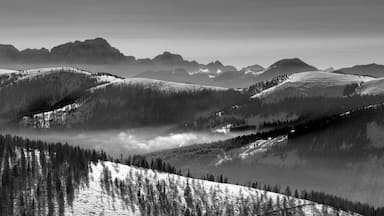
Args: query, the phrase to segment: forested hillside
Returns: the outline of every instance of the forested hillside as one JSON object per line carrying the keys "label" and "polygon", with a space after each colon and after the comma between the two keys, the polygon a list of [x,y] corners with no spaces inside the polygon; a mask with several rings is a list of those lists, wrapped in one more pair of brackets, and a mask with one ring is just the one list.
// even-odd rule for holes
{"label": "forested hillside", "polygon": [[48,144],[43,142],[27,140],[17,137],[0,135],[1,176],[0,201],[1,215],[64,215],[66,205],[71,205],[74,200],[76,191],[80,188],[88,184],[89,163],[96,162],[101,159],[106,159],[106,155],[101,152],[79,149],[79,148],[61,144]]}
{"label": "forested hillside", "polygon": [[[136,156],[114,161],[123,162],[130,166],[109,162],[104,160],[113,160],[104,153],[92,150],[86,150],[61,144],[49,144],[38,141],[33,141],[7,135],[0,136],[1,166],[0,209],[2,215],[86,215],[103,213],[113,215],[119,214],[124,215],[259,215],[285,215],[289,214],[300,215],[358,215],[353,213],[339,210],[335,208],[305,200],[286,193],[286,195],[248,187],[213,182],[213,181],[226,182],[226,178],[221,176],[216,179],[206,175],[209,181],[190,178],[190,174],[186,173],[186,177],[180,176],[180,171],[158,159],[148,162],[142,157]],[[274,191],[268,186],[264,186],[265,190]],[[252,187],[259,188],[259,185],[253,183]]]}
{"label": "forested hillside", "polygon": [[198,91],[190,91],[168,92],[160,91],[155,88],[148,88],[144,87],[140,84],[130,84],[121,86],[108,86],[104,88],[96,89],[87,99],[84,105],[79,108],[78,112],[82,112],[87,113],[85,117],[87,120],[84,122],[91,127],[137,126],[160,125],[178,123],[192,120],[200,114],[201,115],[211,112],[220,108],[228,106],[247,99],[247,97],[240,92],[231,90],[223,91],[205,89]]}
{"label": "forested hillside", "polygon": [[372,105],[376,105],[384,103],[384,97],[380,95],[374,96],[361,96],[355,95],[351,96],[330,98],[322,97],[300,97],[288,98],[275,103],[266,103],[260,99],[252,99],[243,104],[239,104],[235,106],[224,108],[208,116],[197,118],[194,123],[194,126],[198,128],[207,128],[224,126],[230,124],[232,130],[255,129],[266,129],[276,127],[280,127],[288,125],[300,123],[320,118],[344,113],[350,111],[357,110]]}
{"label": "forested hillside", "polygon": [[272,124],[267,131],[216,142],[194,145],[151,153],[148,157],[159,157],[166,161],[186,169],[190,169],[192,173],[201,173],[208,172],[216,174],[221,173],[237,181],[245,183],[254,178],[259,179],[264,182],[283,185],[287,184],[302,189],[316,188],[316,190],[323,191],[358,201],[371,203],[380,206],[383,201],[381,194],[376,188],[382,186],[384,175],[382,171],[384,151],[382,143],[383,117],[383,104],[367,107],[305,121],[292,122],[286,125]]}
{"label": "forested hillside", "polygon": [[[45,110],[51,109],[61,103],[67,103],[76,99],[87,89],[96,86],[98,83],[96,77],[93,77],[86,73],[80,73],[77,71],[70,69],[63,69],[50,73],[37,72],[39,74],[25,74],[21,73],[13,75],[0,86],[0,99],[2,103],[0,106],[0,118],[12,120],[21,116]],[[13,78],[18,76],[18,79]]]}

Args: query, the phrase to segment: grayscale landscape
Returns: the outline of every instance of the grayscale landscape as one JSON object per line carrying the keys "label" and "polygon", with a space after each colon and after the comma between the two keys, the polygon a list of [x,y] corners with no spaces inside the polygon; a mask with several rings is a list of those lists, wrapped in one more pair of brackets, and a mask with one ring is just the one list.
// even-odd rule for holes
{"label": "grayscale landscape", "polygon": [[168,0],[114,0],[110,1],[92,0],[63,1],[49,0],[4,0],[0,5],[0,216],[65,216],[69,215],[188,216],[384,216],[384,27],[384,1],[336,0],[315,1],[295,0],[290,1]]}

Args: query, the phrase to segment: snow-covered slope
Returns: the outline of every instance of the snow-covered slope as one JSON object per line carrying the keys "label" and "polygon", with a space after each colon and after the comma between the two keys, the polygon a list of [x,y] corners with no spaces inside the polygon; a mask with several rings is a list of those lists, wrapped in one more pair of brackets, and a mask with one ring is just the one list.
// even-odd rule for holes
{"label": "snow-covered slope", "polygon": [[116,82],[95,88],[99,88],[104,87],[109,85],[116,86],[120,86],[122,87],[128,85],[138,85],[143,86],[146,88],[152,88],[157,89],[161,91],[170,92],[192,91],[199,91],[207,89],[210,90],[215,90],[219,91],[223,90],[227,90],[227,88],[218,87],[214,86],[209,86],[193,84],[182,83],[158,80],[143,78],[125,78],[127,79],[120,80]]}
{"label": "snow-covered slope", "polygon": [[43,68],[27,70],[20,72],[24,75],[23,79],[29,78],[29,79],[33,78],[37,76],[45,76],[51,74],[59,73],[65,71],[63,72],[78,74],[83,74],[96,79],[98,83],[111,83],[123,80],[123,78],[115,76],[110,74],[100,73],[94,73],[80,69],[76,68],[68,67],[53,67],[51,68]]}
{"label": "snow-covered slope", "polygon": [[[72,207],[68,207],[66,211],[66,215],[177,215],[185,215],[187,207],[193,213],[194,209],[198,209],[203,215],[209,212],[209,215],[264,215],[268,212],[277,215],[282,215],[283,208],[292,215],[306,215],[310,216],[335,215],[346,216],[359,214],[343,212],[330,207],[308,201],[287,196],[275,193],[236,185],[206,181],[184,177],[172,174],[162,173],[150,170],[108,162],[99,162],[98,164],[92,165],[91,169],[89,186],[80,189],[74,200]],[[162,209],[169,204],[175,209]],[[187,188],[191,189],[189,193],[186,192]]]}
{"label": "snow-covered slope", "polygon": [[272,100],[279,100],[290,97],[303,97],[314,96],[335,97],[339,97],[343,96],[343,92],[346,86],[354,83],[359,85],[366,82],[375,80],[375,78],[364,76],[360,76],[344,74],[340,74],[328,72],[320,71],[313,71],[309,72],[296,73],[292,75],[286,80],[278,85],[275,86],[255,95],[251,98],[265,98],[267,97]]}
{"label": "snow-covered slope", "polygon": [[8,74],[17,73],[18,71],[6,69],[0,69],[0,75]]}
{"label": "snow-covered slope", "polygon": [[361,95],[383,95],[384,93],[384,78],[377,78],[379,79],[371,80],[369,81],[364,83],[356,89],[356,92]]}
{"label": "snow-covered slope", "polygon": [[17,79],[21,76],[18,71],[6,69],[0,69],[0,88],[4,85],[5,85]]}
{"label": "snow-covered slope", "polygon": [[113,75],[100,73],[94,73],[80,69],[71,67],[49,67],[47,68],[42,68],[23,70],[18,71],[5,69],[0,69],[0,77],[1,75],[10,74],[16,74],[18,78],[17,80],[34,79],[38,78],[42,78],[49,75],[59,74],[63,72],[67,73],[78,74],[82,74],[88,76],[92,79],[96,79],[98,83],[110,83],[123,80],[122,78]]}
{"label": "snow-covered slope", "polygon": [[29,79],[33,78],[37,76],[44,76],[49,74],[58,73],[63,71],[73,73],[78,73],[87,75],[91,75],[91,73],[80,69],[68,67],[53,67],[49,68],[43,68],[35,69],[25,70],[20,73],[22,73],[26,76],[23,77],[23,79],[29,78]]}

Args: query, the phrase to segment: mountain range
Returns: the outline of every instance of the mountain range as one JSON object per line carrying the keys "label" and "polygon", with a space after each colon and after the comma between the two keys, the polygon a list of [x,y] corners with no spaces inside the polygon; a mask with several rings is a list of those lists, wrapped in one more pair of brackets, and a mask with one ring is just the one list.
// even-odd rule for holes
{"label": "mountain range", "polygon": [[68,62],[79,63],[102,64],[109,64],[127,61],[133,58],[124,56],[120,51],[113,47],[105,40],[101,38],[97,38],[92,40],[78,41],[67,43],[53,47],[51,50],[45,48],[37,49],[25,49],[20,51],[11,45],[0,45],[0,62],[30,62],[34,63],[39,62]]}
{"label": "mountain range", "polygon": [[[37,49],[29,49],[19,50],[11,45],[0,45],[0,65],[4,65],[3,67],[22,69],[28,69],[34,67],[50,67],[59,65],[80,68],[97,72],[108,72],[119,76],[128,77],[138,77],[156,79],[160,80],[218,86],[232,88],[245,88],[257,82],[269,80],[280,75],[289,75],[294,73],[319,70],[317,68],[304,62],[297,58],[289,58],[280,60],[265,68],[256,64],[239,69],[230,65],[226,65],[219,61],[214,61],[207,64],[203,64],[196,61],[185,60],[181,55],[172,53],[166,51],[152,58],[144,58],[140,59],[133,56],[127,56],[117,49],[113,47],[103,38],[88,39],[90,40],[70,42],[56,46],[49,50],[45,48]],[[384,66],[375,64],[370,64],[335,70],[336,72],[341,73],[379,77],[384,76]]]}

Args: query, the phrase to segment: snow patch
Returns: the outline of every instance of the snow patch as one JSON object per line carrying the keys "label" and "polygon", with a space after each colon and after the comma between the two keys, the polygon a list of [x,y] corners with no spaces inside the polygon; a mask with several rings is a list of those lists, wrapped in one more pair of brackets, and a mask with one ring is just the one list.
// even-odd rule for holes
{"label": "snow patch", "polygon": [[110,83],[119,82],[123,80],[123,78],[118,77],[110,75],[102,74],[98,75],[95,76],[95,77],[98,83]]}
{"label": "snow patch", "polygon": [[258,153],[262,153],[266,152],[272,148],[272,147],[277,145],[284,144],[288,138],[287,136],[280,136],[273,138],[269,138],[265,140],[261,139],[254,142],[244,147],[242,147],[243,152],[240,153],[239,156],[241,159],[245,159],[249,157]]}
{"label": "snow patch", "polygon": [[31,117],[27,116],[24,116],[21,121],[21,125],[25,127],[42,128],[50,128],[53,126],[57,126],[61,125],[62,127],[66,123],[68,116],[72,112],[79,108],[82,104],[74,103],[73,104],[69,104],[64,106],[60,108],[45,112],[33,114]]}
{"label": "snow patch", "polygon": [[378,78],[380,79],[371,80],[364,83],[360,86],[356,90],[358,94],[363,95],[383,95],[384,93],[384,78]]}
{"label": "snow patch", "polygon": [[284,81],[278,85],[272,87],[252,96],[251,98],[265,98],[268,96],[275,96],[278,98],[294,97],[303,96],[342,96],[343,92],[345,86],[350,84],[357,83],[359,84],[375,80],[375,78],[364,76],[360,76],[345,74],[341,74],[329,72],[319,71],[313,71],[309,72],[296,73],[291,75]]}

